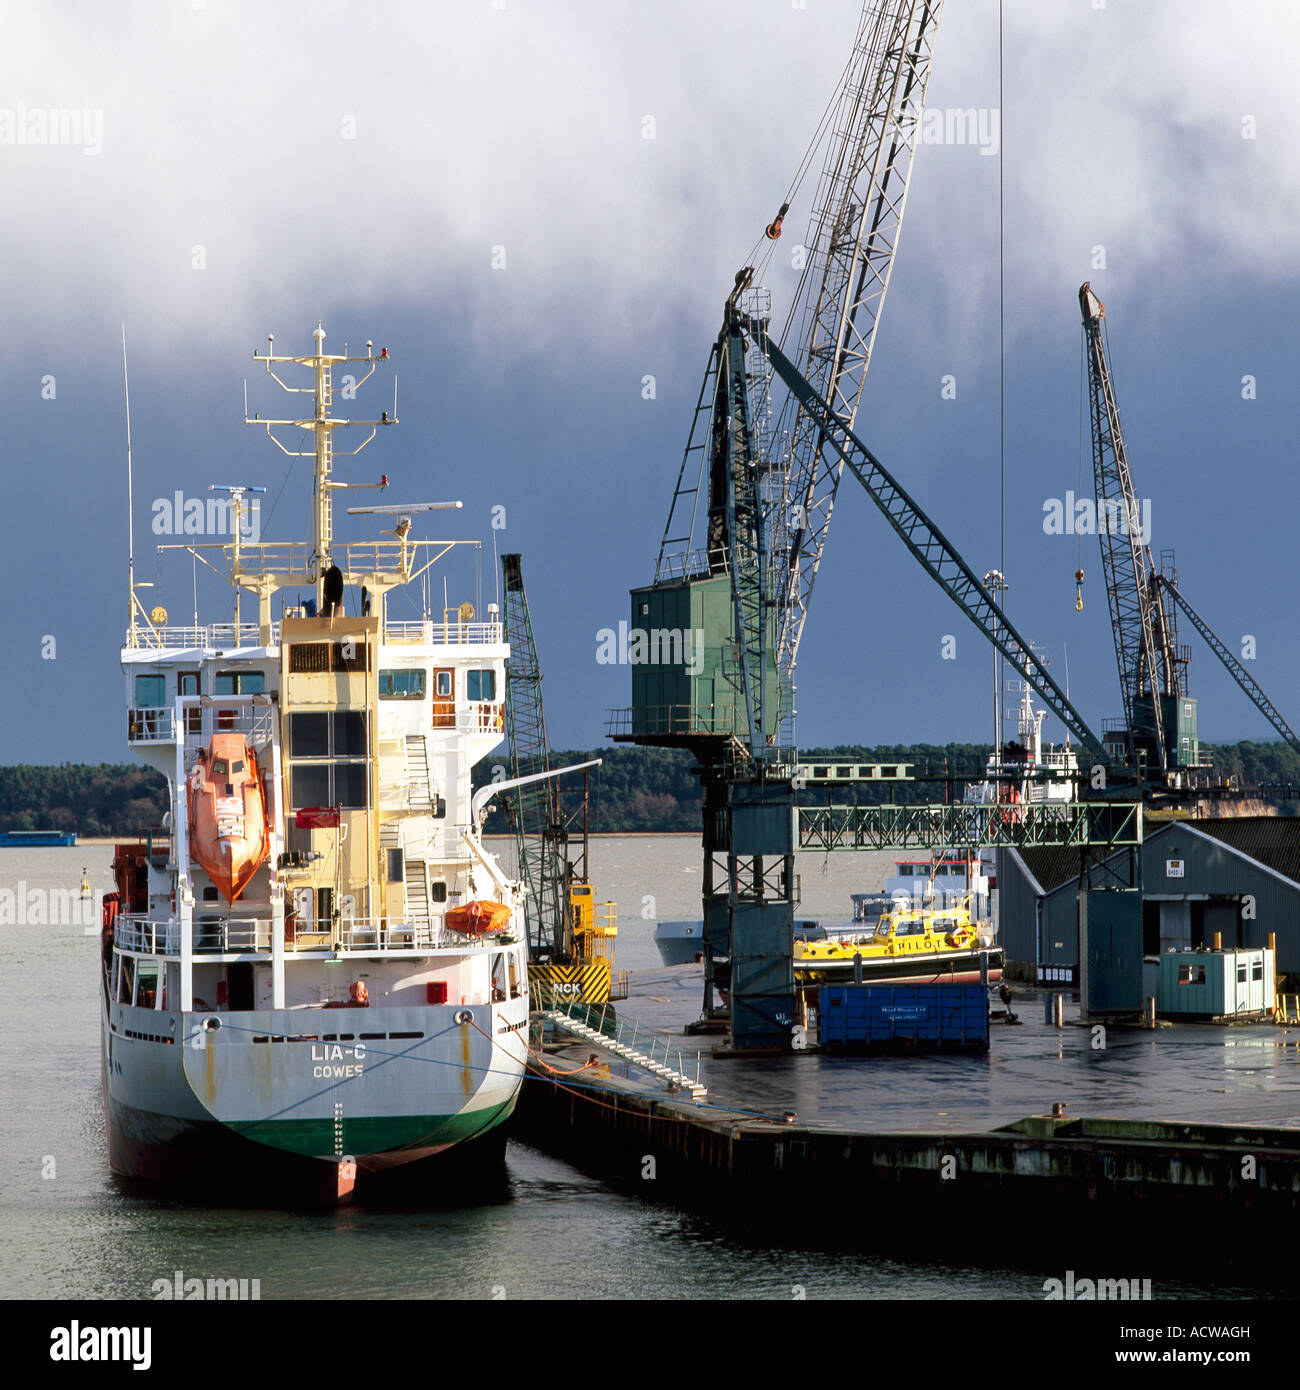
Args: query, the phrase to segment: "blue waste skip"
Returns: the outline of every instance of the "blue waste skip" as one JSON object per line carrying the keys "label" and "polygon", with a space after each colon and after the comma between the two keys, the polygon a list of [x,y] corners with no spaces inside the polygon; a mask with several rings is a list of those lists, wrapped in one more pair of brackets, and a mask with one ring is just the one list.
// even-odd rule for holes
{"label": "blue waste skip", "polygon": [[987,987],[978,983],[962,984],[894,985],[824,985],[820,992],[819,1025],[821,1042],[829,1051],[864,1050],[924,1050],[987,1051],[989,1046],[989,1009]]}

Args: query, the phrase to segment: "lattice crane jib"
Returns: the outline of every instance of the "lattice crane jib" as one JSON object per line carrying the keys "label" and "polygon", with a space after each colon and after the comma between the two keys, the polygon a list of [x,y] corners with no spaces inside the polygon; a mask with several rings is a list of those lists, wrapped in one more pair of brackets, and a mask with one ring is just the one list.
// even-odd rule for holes
{"label": "lattice crane jib", "polygon": [[1300,752],[1300,738],[1231,650],[1214,632],[1183,595],[1174,582],[1162,577],[1159,581],[1162,591],[1170,596],[1192,623],[1240,687],[1265,716],[1280,735],[1295,751]]}
{"label": "lattice crane jib", "polygon": [[822,428],[831,447],[835,449],[915,557],[1015,669],[1030,684],[1076,739],[1088,749],[1097,763],[1105,767],[1110,761],[1103,745],[1052,676],[1046,664],[1020,634],[953,545],[848,426],[847,422],[837,417],[775,344],[768,341],[765,347],[777,373]]}
{"label": "lattice crane jib", "polygon": [[1173,671],[1166,620],[1155,571],[1150,562],[1141,523],[1142,515],[1127,457],[1104,333],[1104,305],[1085,282],[1079,292],[1087,354],[1097,529],[1110,611],[1124,715],[1130,729],[1148,737],[1155,745],[1159,767],[1167,770],[1171,764],[1159,697],[1179,694]]}
{"label": "lattice crane jib", "polygon": [[[796,343],[803,374],[840,419],[854,424],[896,253],[943,0],[876,0],[865,5],[831,125],[832,133],[805,243],[808,254],[783,341]],[[770,556],[783,606],[779,616],[777,659],[783,670],[793,669],[827,535],[843,465],[815,422],[791,399],[782,412],[776,436],[790,439],[784,493]]]}
{"label": "lattice crane jib", "polygon": [[[566,861],[563,827],[555,781],[548,779],[512,789],[509,793],[518,857],[519,877],[526,887],[525,912],[530,953],[535,959],[567,954],[572,949],[566,903]],[[551,769],[537,650],[518,553],[502,556],[505,606],[505,629],[510,651],[505,680],[505,727],[512,779]]]}

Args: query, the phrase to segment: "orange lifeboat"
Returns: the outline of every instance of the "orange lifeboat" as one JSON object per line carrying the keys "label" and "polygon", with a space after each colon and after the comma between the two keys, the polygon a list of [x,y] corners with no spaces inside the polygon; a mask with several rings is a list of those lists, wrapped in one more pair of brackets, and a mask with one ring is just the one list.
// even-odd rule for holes
{"label": "orange lifeboat", "polygon": [[511,914],[511,909],[508,905],[489,900],[474,900],[463,906],[451,909],[445,915],[445,922],[448,928],[466,935],[485,935],[505,929]]}
{"label": "orange lifeboat", "polygon": [[189,781],[189,829],[191,856],[202,866],[228,902],[233,903],[269,855],[270,840],[265,787],[260,767],[241,733],[216,733],[206,750],[201,751]]}

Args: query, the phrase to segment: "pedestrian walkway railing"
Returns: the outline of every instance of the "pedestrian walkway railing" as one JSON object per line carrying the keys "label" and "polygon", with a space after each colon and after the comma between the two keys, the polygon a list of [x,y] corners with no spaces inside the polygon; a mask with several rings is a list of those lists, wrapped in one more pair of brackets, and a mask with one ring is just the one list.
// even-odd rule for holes
{"label": "pedestrian walkway railing", "polygon": [[[689,1075],[681,1047],[674,1045],[670,1036],[648,1027],[639,1021],[611,1013],[608,1004],[597,1008],[567,1001],[563,1006],[544,1011],[543,1016],[564,1031],[597,1045],[662,1080],[670,1090],[685,1090],[694,1099],[702,1099],[708,1092],[701,1080],[702,1060],[699,1051],[695,1055],[694,1078]],[[582,1017],[575,1015],[581,1009]]]}

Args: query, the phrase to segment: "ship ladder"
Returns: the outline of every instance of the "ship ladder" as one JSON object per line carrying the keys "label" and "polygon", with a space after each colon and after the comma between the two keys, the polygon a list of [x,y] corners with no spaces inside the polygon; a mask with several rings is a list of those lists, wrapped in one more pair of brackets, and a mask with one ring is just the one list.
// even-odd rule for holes
{"label": "ship ladder", "polygon": [[622,1028],[620,1024],[618,1036],[611,1038],[600,1029],[593,1028],[560,1009],[542,1010],[542,1016],[555,1027],[617,1056],[637,1067],[650,1073],[666,1084],[668,1089],[685,1091],[694,1101],[701,1101],[707,1094],[707,1087],[702,1084],[698,1075],[694,1079],[685,1073],[679,1049],[679,1068],[668,1066],[669,1047],[664,1039],[664,1059],[661,1063],[653,1060],[656,1043],[652,1042],[649,1054],[635,1047],[635,1032],[631,1043],[626,1043],[621,1040]]}
{"label": "ship ladder", "polygon": [[408,922],[415,927],[417,942],[421,944],[432,944],[432,926],[430,916],[428,868],[426,862],[408,860],[405,864],[406,913]]}
{"label": "ship ladder", "polygon": [[407,781],[407,802],[410,810],[431,812],[433,808],[432,785],[428,761],[427,742],[424,734],[406,737],[405,746]]}

